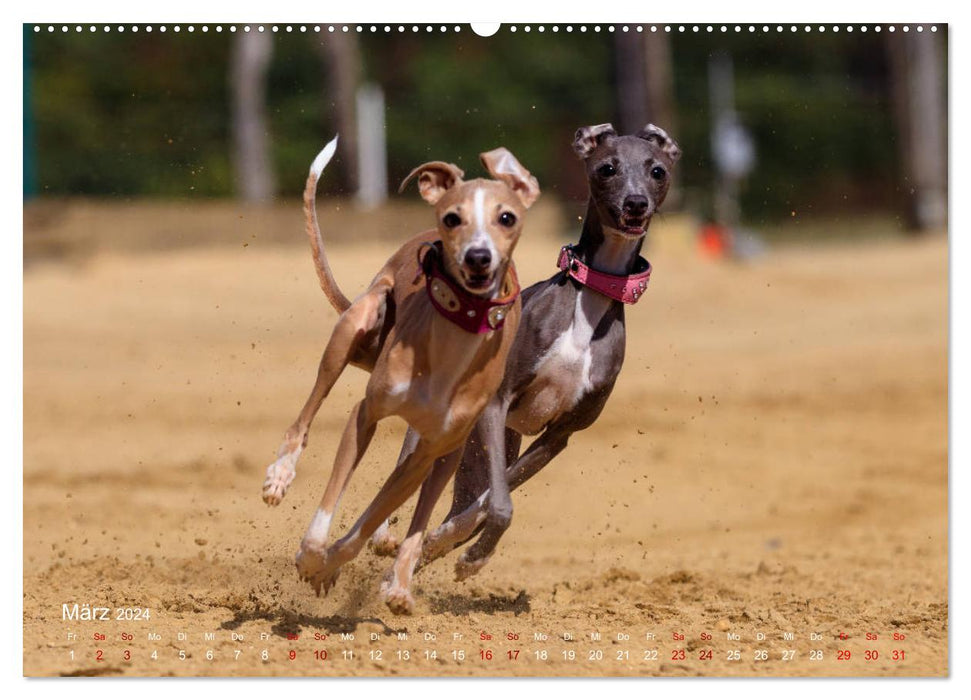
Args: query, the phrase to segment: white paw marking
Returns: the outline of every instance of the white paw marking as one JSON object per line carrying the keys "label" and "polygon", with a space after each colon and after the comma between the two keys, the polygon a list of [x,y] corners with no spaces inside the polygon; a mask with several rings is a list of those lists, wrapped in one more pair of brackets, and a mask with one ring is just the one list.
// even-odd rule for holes
{"label": "white paw marking", "polygon": [[279,505],[296,475],[295,466],[303,448],[299,447],[293,451],[281,456],[267,468],[266,477],[263,486],[263,500],[270,505]]}
{"label": "white paw marking", "polygon": [[323,548],[327,541],[333,514],[319,508],[316,511],[304,537],[303,542],[308,546],[312,548]]}

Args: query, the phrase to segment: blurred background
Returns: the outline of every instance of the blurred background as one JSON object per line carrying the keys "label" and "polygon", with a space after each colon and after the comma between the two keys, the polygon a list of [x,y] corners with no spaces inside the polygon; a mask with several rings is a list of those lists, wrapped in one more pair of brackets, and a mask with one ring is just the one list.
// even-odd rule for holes
{"label": "blurred background", "polygon": [[[60,230],[72,210],[82,220],[98,206],[148,200],[175,216],[190,204],[232,200],[252,205],[243,228],[262,239],[299,237],[299,231],[280,233],[268,214],[276,203],[290,208],[300,195],[309,161],[336,131],[342,136],[337,159],[322,187],[321,198],[337,197],[357,211],[358,233],[380,235],[387,228],[367,213],[385,205],[401,179],[417,164],[433,158],[455,162],[473,175],[480,172],[476,154],[502,144],[511,149],[541,182],[546,210],[570,236],[585,203],[586,185],[570,144],[576,127],[608,121],[628,133],[651,121],[665,128],[684,147],[675,189],[662,211],[688,214],[690,234],[707,255],[756,254],[766,241],[797,235],[803,239],[941,230],[946,224],[947,182],[946,25],[929,31],[806,30],[788,26],[764,32],[651,31],[630,27],[504,27],[486,39],[468,29],[365,26],[362,33],[280,27],[279,32],[153,31],[35,31],[24,25],[26,258],[91,245],[97,233],[82,223]],[[167,246],[220,238],[212,226],[186,221],[148,236],[150,245]],[[391,198],[396,208],[419,204],[411,195]]]}

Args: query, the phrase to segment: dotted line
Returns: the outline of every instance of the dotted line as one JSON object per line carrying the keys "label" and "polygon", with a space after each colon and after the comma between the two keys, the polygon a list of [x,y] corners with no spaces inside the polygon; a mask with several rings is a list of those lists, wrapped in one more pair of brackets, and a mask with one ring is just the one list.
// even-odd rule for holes
{"label": "dotted line", "polygon": [[[34,25],[33,32],[62,33],[128,32],[161,33],[173,32],[202,33],[242,32],[305,33],[355,32],[360,34],[371,33],[442,33],[467,31],[460,26],[432,25],[189,25],[85,25]],[[826,32],[839,33],[897,31],[907,33],[913,30],[920,33],[925,31],[925,25],[707,25],[553,25],[510,25],[502,28],[511,33],[523,32],[580,33],[622,32],[709,33],[797,33]],[[931,33],[939,31],[937,25],[927,27]]]}

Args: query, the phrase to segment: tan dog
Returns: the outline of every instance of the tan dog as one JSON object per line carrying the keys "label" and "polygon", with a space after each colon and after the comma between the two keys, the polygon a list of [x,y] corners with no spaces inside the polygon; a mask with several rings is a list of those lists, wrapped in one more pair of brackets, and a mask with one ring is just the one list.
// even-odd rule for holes
{"label": "tan dog", "polygon": [[[337,287],[327,262],[315,214],[315,190],[320,175],[336,149],[336,138],[314,159],[304,194],[307,227],[322,288],[341,315],[323,355],[314,389],[297,419],[286,433],[276,461],[268,467],[262,498],[271,505],[279,504],[295,475],[295,463],[307,443],[309,427],[320,406],[348,362],[372,371],[365,396],[351,411],[322,500],[301,543],[296,559],[300,576],[325,595],[337,579],[340,567],[355,556],[375,530],[424,483],[412,524],[383,588],[387,603],[395,612],[410,612],[414,604],[408,589],[432,508],[458,465],[466,438],[486,404],[498,389],[520,316],[519,287],[511,257],[521,231],[525,212],[540,194],[536,180],[504,147],[479,155],[484,167],[496,180],[462,180],[464,173],[453,164],[430,162],[416,168],[401,186],[417,176],[421,196],[436,208],[437,228],[417,235],[402,246],[379,271],[365,292],[350,304]],[[330,525],[340,497],[373,436],[377,422],[390,415],[401,416],[410,426],[397,467],[346,536],[328,546]]]}

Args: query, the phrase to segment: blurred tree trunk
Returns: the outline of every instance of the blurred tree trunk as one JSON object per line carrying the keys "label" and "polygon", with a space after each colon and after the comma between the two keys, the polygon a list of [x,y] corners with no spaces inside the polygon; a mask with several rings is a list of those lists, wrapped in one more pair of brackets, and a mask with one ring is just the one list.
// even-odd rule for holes
{"label": "blurred tree trunk", "polygon": [[672,70],[670,39],[666,33],[647,33],[623,32],[616,34],[615,47],[619,127],[621,133],[634,133],[650,122],[655,124],[675,135],[673,99]]}
{"label": "blurred tree trunk", "polygon": [[356,33],[335,32],[327,35],[317,45],[326,64],[330,94],[330,102],[334,109],[334,118],[340,138],[340,150],[342,154],[339,163],[344,189],[349,192],[356,192],[359,184],[358,161],[358,144],[356,114],[356,93],[361,80],[362,70],[359,44]]}
{"label": "blurred tree trunk", "polygon": [[666,131],[676,140],[677,125],[674,106],[672,61],[670,36],[663,32],[647,32],[644,36],[647,88],[649,112],[649,120]]}
{"label": "blurred tree trunk", "polygon": [[237,32],[233,42],[230,72],[232,98],[233,162],[236,193],[238,197],[250,202],[265,201],[273,197],[275,182],[270,154],[269,133],[266,112],[266,74],[273,52],[272,35],[268,32]]}
{"label": "blurred tree trunk", "polygon": [[649,120],[648,89],[647,85],[645,48],[642,36],[633,32],[618,32],[615,36],[615,45],[617,104],[619,133],[626,134],[637,133]]}
{"label": "blurred tree trunk", "polygon": [[947,178],[946,107],[945,79],[942,68],[945,57],[939,34],[926,31],[919,33],[915,31],[906,34],[886,35],[894,109],[897,124],[898,150],[901,163],[906,223],[915,232],[946,226],[947,213]]}
{"label": "blurred tree trunk", "polygon": [[31,62],[33,37],[28,25],[24,23],[23,30],[23,200],[28,199],[36,195],[36,147],[34,129],[34,122],[32,92],[32,77]]}

